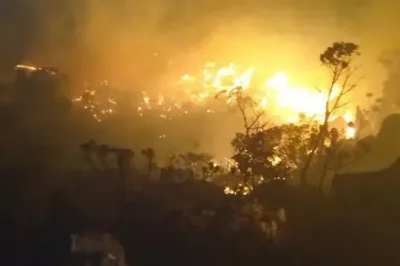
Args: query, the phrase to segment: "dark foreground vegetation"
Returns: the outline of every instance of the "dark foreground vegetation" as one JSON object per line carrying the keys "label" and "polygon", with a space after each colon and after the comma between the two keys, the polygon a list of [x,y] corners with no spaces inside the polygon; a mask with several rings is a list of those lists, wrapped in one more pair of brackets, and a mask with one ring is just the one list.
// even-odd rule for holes
{"label": "dark foreground vegetation", "polygon": [[[139,152],[107,142],[88,140],[94,137],[106,139],[103,134],[108,130],[115,130],[123,114],[103,123],[92,121],[92,117],[59,94],[49,90],[58,88],[52,79],[46,81],[18,76],[13,87],[17,92],[12,103],[1,107],[0,113],[2,126],[0,183],[1,241],[2,265],[66,265],[114,265],[116,256],[119,265],[123,266],[123,257],[127,265],[388,265],[400,265],[400,258],[398,254],[400,211],[400,162],[396,138],[400,132],[400,115],[391,115],[385,119],[378,134],[362,138],[346,139],[328,123],[329,111],[322,126],[317,127],[313,124],[270,126],[262,125],[257,119],[262,115],[245,113],[247,101],[239,88],[231,92],[244,118],[244,133],[237,133],[232,142],[235,164],[227,169],[213,161],[210,155],[195,151],[175,156],[167,163],[158,163],[156,150],[144,147]],[[354,52],[357,46],[341,43],[331,46],[321,57],[321,61],[337,70],[346,71],[348,64],[339,57],[348,52]],[[89,239],[108,237],[110,245],[91,252],[72,254],[74,233]],[[373,171],[368,168],[375,161],[383,162]],[[140,167],[137,163],[141,157],[144,162]],[[281,161],[274,163],[273,157],[279,157]],[[38,93],[32,94],[32,87]]]}
{"label": "dark foreground vegetation", "polygon": [[[398,183],[391,181],[395,176],[371,176],[367,183],[377,189],[365,186],[361,188],[353,186],[357,181],[342,185],[345,192],[352,194],[350,198],[328,198],[311,189],[288,186],[283,183],[271,183],[259,186],[250,196],[241,197],[224,195],[219,187],[203,181],[187,181],[179,183],[162,183],[145,185],[139,190],[131,193],[131,199],[121,205],[118,183],[109,176],[79,175],[75,174],[63,185],[64,191],[53,189],[53,195],[42,195],[44,188],[36,188],[43,185],[45,174],[40,170],[26,168],[22,170],[2,170],[3,216],[2,228],[4,260],[9,265],[64,265],[70,258],[71,240],[70,235],[79,232],[108,232],[116,237],[124,248],[127,262],[131,265],[200,265],[206,263],[210,265],[232,264],[263,265],[267,263],[274,265],[347,265],[355,264],[370,265],[378,264],[397,265],[399,260],[396,247],[400,237],[397,226],[399,219],[399,195],[393,187],[399,187]],[[37,189],[43,190],[37,195],[30,195]]]}

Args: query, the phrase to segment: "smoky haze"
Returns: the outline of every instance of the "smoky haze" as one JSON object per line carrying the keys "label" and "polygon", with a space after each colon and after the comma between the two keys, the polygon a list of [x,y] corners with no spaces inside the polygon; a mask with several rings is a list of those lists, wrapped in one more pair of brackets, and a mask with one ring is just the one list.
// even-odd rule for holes
{"label": "smoky haze", "polygon": [[[360,45],[361,53],[362,74],[366,77],[358,89],[362,92],[373,92],[380,95],[386,74],[378,59],[383,51],[394,49],[400,45],[400,38],[398,34],[398,13],[400,4],[390,0],[317,1],[273,0],[228,1],[145,0],[3,0],[0,4],[0,30],[2,38],[0,44],[1,62],[0,69],[3,79],[10,79],[13,66],[18,63],[56,66],[68,74],[79,84],[88,81],[92,83],[107,79],[125,89],[140,92],[144,90],[148,91],[169,90],[167,84],[187,71],[199,69],[207,60],[225,63],[233,61],[258,66],[267,77],[279,71],[286,71],[291,79],[303,85],[322,85],[326,80],[320,78],[319,54],[334,41],[351,41]],[[219,125],[209,126],[207,132],[200,133],[199,142],[206,143],[208,152],[226,154],[230,149],[229,141]],[[237,132],[239,119],[232,118],[224,128],[228,132]],[[125,144],[122,136],[110,136],[110,138]],[[173,147],[183,145],[178,141],[169,141]],[[130,145],[130,136],[126,136],[126,145]],[[357,105],[363,100],[356,97]],[[218,129],[216,135],[211,128]],[[221,143],[227,144],[221,148]]]}
{"label": "smoky haze", "polygon": [[[311,70],[318,67],[318,54],[330,43],[340,40],[357,42],[361,47],[363,52],[364,70],[370,81],[366,90],[376,89],[381,84],[383,75],[376,58],[384,50],[391,49],[399,44],[400,38],[397,33],[399,4],[389,0],[380,1],[364,0],[342,1],[257,1],[221,1],[153,0],[115,1],[101,0],[61,1],[39,0],[7,0],[2,2],[1,30],[3,38],[1,46],[3,72],[19,61],[57,66],[78,80],[111,79],[128,85],[147,86],[150,78],[164,73],[168,61],[173,60],[180,66],[192,66],[208,60],[238,61],[262,64],[265,69],[272,72],[280,70],[303,76],[299,71],[306,63]],[[152,54],[156,52],[160,55],[156,62]]]}

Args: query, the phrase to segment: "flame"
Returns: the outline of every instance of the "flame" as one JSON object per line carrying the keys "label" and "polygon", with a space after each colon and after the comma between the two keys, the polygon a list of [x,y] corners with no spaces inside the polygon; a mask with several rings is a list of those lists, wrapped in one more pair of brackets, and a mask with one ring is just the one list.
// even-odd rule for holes
{"label": "flame", "polygon": [[106,104],[101,104],[96,97],[96,90],[92,90],[86,89],[82,95],[74,99],[73,100],[74,103],[79,104],[92,115],[92,116],[97,122],[101,122],[103,117],[105,117],[114,113],[114,111],[112,107],[113,106],[117,105],[117,104],[116,100],[112,97],[110,97],[106,100]]}
{"label": "flame", "polygon": [[[146,110],[159,110],[159,118],[171,120],[174,115],[181,116],[187,115],[190,111],[189,106],[203,106],[206,113],[212,114],[216,112],[216,106],[209,106],[217,94],[223,94],[227,104],[234,102],[230,92],[238,87],[257,104],[256,109],[265,110],[267,114],[277,118],[277,123],[301,123],[312,120],[320,122],[324,122],[326,102],[336,100],[341,90],[338,85],[334,85],[330,94],[327,89],[319,89],[297,85],[292,83],[287,73],[281,71],[270,77],[254,79],[256,68],[252,67],[245,68],[235,63],[230,63],[224,66],[219,66],[213,62],[208,62],[197,74],[185,73],[176,79],[176,83],[168,85],[174,87],[175,95],[160,94],[149,96],[146,91],[142,91],[142,101],[136,110],[142,118],[146,116]],[[329,117],[329,122],[341,117],[349,124],[355,120],[352,110],[346,107],[339,110]],[[344,129],[346,138],[354,138],[356,129],[351,126]],[[86,109],[94,110],[97,103],[91,103]],[[99,114],[111,113],[108,107],[103,109]],[[116,104],[115,99],[109,99],[109,104]],[[94,96],[95,90],[89,94]],[[255,82],[261,79],[261,83]],[[98,111],[95,116],[99,116]],[[171,87],[167,89],[171,91]]]}
{"label": "flame", "polygon": [[44,68],[36,67],[31,65],[27,65],[19,64],[15,66],[15,70],[26,70],[31,72],[40,71],[44,71],[50,74],[55,75],[57,74],[57,71],[53,69],[49,68]]}
{"label": "flame", "polygon": [[352,139],[356,137],[356,130],[354,122],[355,122],[355,116],[351,113],[347,111],[343,116],[343,118],[347,124],[346,128],[345,129],[345,138],[350,139]]}
{"label": "flame", "polygon": [[346,127],[345,132],[345,138],[350,139],[351,139],[355,138],[356,134],[356,129],[353,127]]}
{"label": "flame", "polygon": [[[233,63],[218,68],[216,63],[211,62],[204,65],[199,75],[183,74],[178,80],[177,84],[181,87],[183,94],[181,100],[178,105],[176,98],[168,100],[166,97],[162,97],[162,104],[158,100],[158,106],[163,108],[163,110],[169,112],[173,109],[181,109],[183,102],[189,102],[199,105],[204,105],[215,97],[217,93],[226,92],[226,96],[234,89],[239,87],[250,96],[251,96],[258,105],[257,107],[262,110],[268,110],[268,114],[273,114],[278,117],[281,122],[297,123],[301,122],[300,116],[321,122],[324,120],[326,104],[327,100],[332,101],[340,94],[340,87],[335,84],[330,94],[324,89],[318,90],[315,88],[302,87],[291,84],[289,77],[285,72],[279,72],[269,78],[260,86],[254,86],[252,80],[256,70],[256,67],[242,68],[240,65]],[[330,122],[342,116],[346,121],[353,121],[353,113],[349,110],[345,110],[340,114],[331,115]],[[147,109],[151,109],[157,105],[144,93],[142,107]],[[234,99],[227,97],[226,102],[231,103]]]}
{"label": "flame", "polygon": [[250,189],[247,185],[239,184],[237,188],[235,189],[232,188],[228,186],[225,186],[224,191],[225,194],[228,195],[242,195],[244,196],[250,194],[251,190]]}
{"label": "flame", "polygon": [[266,89],[268,94],[275,98],[275,103],[279,109],[286,109],[286,111],[297,113],[302,113],[309,117],[315,116],[321,121],[325,111],[325,105],[327,100],[333,100],[338,95],[339,89],[338,85],[334,86],[330,96],[326,93],[315,90],[293,86],[289,82],[289,78],[287,74],[283,72],[280,72],[268,80],[265,84]]}
{"label": "flame", "polygon": [[268,162],[269,160],[273,166],[275,166],[279,164],[282,160],[279,156],[273,155],[273,156],[268,158]]}
{"label": "flame", "polygon": [[224,193],[227,195],[235,195],[236,193],[233,189],[228,186],[227,185],[224,189]]}
{"label": "flame", "polygon": [[33,66],[28,65],[24,65],[20,64],[21,65],[17,65],[16,64],[15,69],[25,69],[30,71],[34,71],[38,70],[38,68]]}
{"label": "flame", "polygon": [[355,118],[354,120],[354,115],[351,113],[347,111],[343,116],[343,120],[344,119],[346,123],[354,122]]}

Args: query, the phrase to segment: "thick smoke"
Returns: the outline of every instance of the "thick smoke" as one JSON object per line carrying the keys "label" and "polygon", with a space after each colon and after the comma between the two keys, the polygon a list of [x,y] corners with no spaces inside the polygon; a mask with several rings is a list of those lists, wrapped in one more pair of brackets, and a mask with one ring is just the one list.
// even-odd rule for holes
{"label": "thick smoke", "polygon": [[[396,1],[386,0],[319,1],[271,0],[230,1],[144,0],[5,0],[0,2],[0,30],[3,38],[0,47],[2,62],[0,70],[8,76],[6,70],[11,70],[14,64],[23,62],[36,64],[57,66],[79,83],[86,81],[95,82],[106,79],[128,90],[156,90],[163,87],[170,73],[199,68],[206,61],[230,62],[235,61],[261,67],[267,76],[280,71],[286,71],[292,79],[300,81],[301,85],[321,85],[326,81],[319,77],[320,71],[319,54],[334,41],[351,41],[360,45],[362,56],[360,62],[365,78],[359,86],[356,101],[362,104],[364,92],[372,92],[379,97],[386,77],[386,69],[379,63],[380,53],[400,47],[400,36],[397,31],[399,5]],[[212,129],[208,126],[208,133],[215,142],[224,143],[229,146],[230,127],[224,127],[229,133],[211,134]],[[209,149],[221,150],[220,144]]]}
{"label": "thick smoke", "polygon": [[382,118],[392,113],[400,111],[400,96],[399,92],[400,86],[400,50],[391,50],[393,51],[388,51],[382,54],[380,62],[385,69],[387,74],[387,78],[383,84],[382,97],[382,103],[381,112]]}
{"label": "thick smoke", "polygon": [[[9,38],[0,53],[12,58],[6,62],[13,63],[21,60],[59,66],[76,78],[84,79],[97,78],[110,78],[122,83],[138,83],[143,87],[147,77],[155,71],[154,60],[151,56],[154,52],[195,64],[196,61],[217,59],[226,60],[244,60],[261,62],[272,70],[281,69],[296,73],[306,64],[313,68],[318,66],[318,54],[330,43],[337,40],[347,40],[359,43],[362,48],[365,62],[369,62],[365,69],[366,73],[373,73],[375,78],[377,57],[382,50],[391,48],[399,43],[396,26],[398,5],[393,1],[354,0],[350,1],[258,1],[224,1],[152,0],[116,1],[102,0],[60,1],[6,0],[0,5],[7,5],[8,15],[2,20],[7,20],[2,30]],[[379,81],[373,81],[370,89],[375,89]],[[164,66],[158,66],[157,71],[162,72]]]}

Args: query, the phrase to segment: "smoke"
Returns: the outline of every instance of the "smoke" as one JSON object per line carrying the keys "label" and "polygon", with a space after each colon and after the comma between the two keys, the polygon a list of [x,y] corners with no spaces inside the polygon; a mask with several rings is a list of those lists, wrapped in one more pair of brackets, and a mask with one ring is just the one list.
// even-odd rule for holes
{"label": "smoke", "polygon": [[[171,72],[183,72],[187,69],[196,69],[208,61],[229,62],[234,61],[259,67],[268,76],[284,70],[297,83],[309,86],[325,82],[320,76],[319,54],[334,41],[350,41],[359,44],[362,55],[360,61],[362,74],[366,77],[359,86],[356,101],[362,103],[363,93],[372,92],[379,97],[387,74],[378,60],[383,51],[395,49],[400,46],[400,36],[397,29],[400,4],[391,0],[332,0],[328,1],[312,0],[234,0],[230,1],[148,0],[3,0],[0,4],[0,31],[2,38],[0,49],[2,61],[0,70],[8,76],[14,64],[22,63],[57,66],[78,82],[90,81],[94,82],[105,79],[118,84],[125,89],[142,91],[161,88]],[[212,152],[226,154],[229,147],[230,135],[239,120],[232,118],[222,133],[220,124],[208,125],[205,131],[200,133]],[[182,139],[180,134],[175,141],[169,141],[173,147],[181,145]],[[115,139],[131,139],[131,135],[122,138],[119,134]],[[186,135],[191,137],[190,142],[194,133],[189,131]],[[215,136],[213,128],[218,129],[219,134]],[[221,143],[226,143],[226,147],[221,148]]]}
{"label": "smoke", "polygon": [[355,164],[350,166],[349,172],[354,172],[377,171],[389,167],[395,160],[399,158],[400,143],[397,140],[400,133],[400,114],[393,114],[388,116],[382,121],[381,125],[380,130],[376,137],[369,136],[367,142],[371,149],[371,150],[362,157],[361,160],[355,162]]}
{"label": "smoke", "polygon": [[[12,58],[40,64],[57,65],[77,79],[95,79],[108,78],[123,83],[145,85],[145,81],[156,70],[162,73],[167,60],[154,62],[153,53],[163,54],[169,58],[192,65],[205,60],[245,60],[262,64],[272,70],[283,69],[292,73],[304,72],[304,65],[308,65],[312,69],[318,67],[318,55],[327,46],[336,40],[354,41],[361,46],[366,64],[365,72],[381,80],[383,72],[377,72],[377,56],[383,50],[400,44],[395,23],[398,7],[395,1],[360,0],[346,1],[281,1],[235,1],[225,2],[206,0],[202,1],[174,0],[136,0],[132,1],[120,0],[115,1],[105,0],[42,1],[21,0],[19,5],[14,1],[8,0],[14,11],[22,11],[30,17],[24,25],[14,26],[13,30],[25,36],[25,40],[19,39],[26,44],[18,48],[20,55]],[[368,85],[375,90],[380,81],[373,80]],[[7,21],[23,19],[19,15]],[[28,24],[31,30],[21,33]]]}

